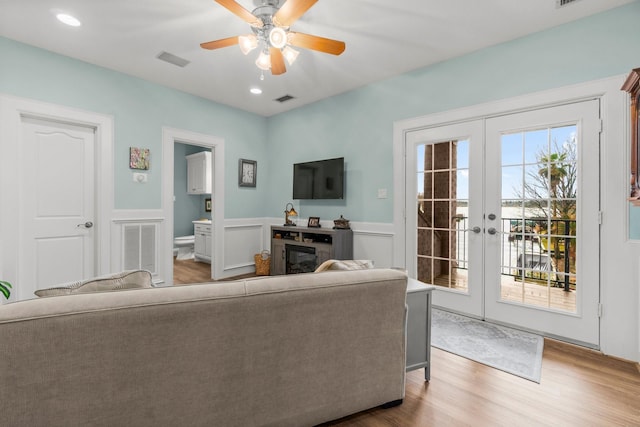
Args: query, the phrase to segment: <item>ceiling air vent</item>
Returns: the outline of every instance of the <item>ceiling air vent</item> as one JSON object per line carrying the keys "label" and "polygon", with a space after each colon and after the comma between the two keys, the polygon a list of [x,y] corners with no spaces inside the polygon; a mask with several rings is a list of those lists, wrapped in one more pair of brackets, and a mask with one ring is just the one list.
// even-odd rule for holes
{"label": "ceiling air vent", "polygon": [[281,97],[275,99],[275,101],[282,103],[283,103],[290,100],[295,99],[295,97],[287,94]]}
{"label": "ceiling air vent", "polygon": [[190,63],[191,62],[187,60],[179,57],[170,53],[164,51],[159,54],[156,57],[159,59],[172,64],[180,67],[184,67]]}
{"label": "ceiling air vent", "polygon": [[568,5],[575,2],[580,1],[578,0],[556,0],[556,8],[560,8]]}

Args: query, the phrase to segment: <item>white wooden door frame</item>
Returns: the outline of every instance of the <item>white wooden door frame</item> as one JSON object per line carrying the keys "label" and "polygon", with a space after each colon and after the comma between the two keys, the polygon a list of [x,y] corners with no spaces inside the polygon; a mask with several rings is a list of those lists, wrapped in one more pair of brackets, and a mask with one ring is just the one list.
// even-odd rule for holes
{"label": "white wooden door frame", "polygon": [[[614,223],[606,221],[601,228],[602,235],[615,235],[616,241],[626,241],[628,234],[628,204],[627,200],[629,168],[622,160],[627,159],[628,148],[628,96],[619,89],[627,75],[621,75],[584,83],[552,89],[511,98],[394,122],[393,140],[394,200],[394,218],[393,223],[394,237],[393,250],[398,266],[406,264],[405,206],[406,184],[405,158],[406,154],[406,134],[412,131],[477,119],[483,119],[516,112],[526,111],[590,99],[601,98],[603,126],[602,143],[605,148],[609,144],[615,145],[616,152],[604,150],[601,168],[607,169],[624,167],[616,175],[622,178],[613,191],[610,183],[606,189],[604,181],[600,183],[601,202],[607,216],[607,208],[617,212],[609,214],[612,218],[625,219]],[[600,347],[602,351],[622,354],[616,333],[605,335],[600,332]],[[601,303],[606,307],[608,300],[620,305],[617,287],[609,285],[601,288]],[[606,251],[601,261],[600,273],[601,277],[617,277],[621,275],[613,269],[611,260]],[[600,330],[615,331],[621,318],[615,314],[601,319]],[[624,354],[629,353],[627,349],[623,349]]]}
{"label": "white wooden door frame", "polygon": [[213,256],[212,263],[212,278],[217,279],[222,277],[224,266],[224,186],[225,166],[224,139],[209,135],[167,127],[163,127],[163,153],[162,204],[163,214],[166,223],[164,252],[160,257],[161,262],[166,263],[164,287],[173,285],[173,229],[174,207],[174,143],[183,143],[211,148],[213,158],[212,165],[213,171],[211,175],[213,180],[212,191],[213,208],[212,213],[212,252]]}
{"label": "white wooden door frame", "polygon": [[[96,276],[110,272],[110,219],[113,208],[113,117],[106,115],[35,100],[0,94],[0,207],[2,211],[0,218],[0,277],[16,285],[20,283],[18,253],[14,244],[20,240],[18,210],[7,208],[16,205],[22,196],[14,184],[17,175],[17,168],[21,167],[19,162],[20,152],[19,147],[11,141],[20,141],[21,135],[22,117],[31,117],[51,121],[55,121],[94,128],[96,137],[95,161],[95,237],[96,241],[95,252],[95,262]],[[14,298],[13,293],[10,302]]]}

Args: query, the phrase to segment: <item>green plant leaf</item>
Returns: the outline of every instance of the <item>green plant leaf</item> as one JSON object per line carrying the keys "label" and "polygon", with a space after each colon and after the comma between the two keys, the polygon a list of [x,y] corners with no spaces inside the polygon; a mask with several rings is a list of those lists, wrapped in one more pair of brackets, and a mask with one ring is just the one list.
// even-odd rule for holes
{"label": "green plant leaf", "polygon": [[9,299],[10,295],[10,290],[8,289],[12,288],[12,285],[8,282],[4,281],[0,281],[0,291],[4,296],[7,299]]}

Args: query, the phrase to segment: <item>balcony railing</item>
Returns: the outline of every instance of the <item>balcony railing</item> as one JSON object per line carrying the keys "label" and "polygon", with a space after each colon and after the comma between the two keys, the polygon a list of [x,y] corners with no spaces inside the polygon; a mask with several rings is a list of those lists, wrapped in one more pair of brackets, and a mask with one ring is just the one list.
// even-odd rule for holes
{"label": "balcony railing", "polygon": [[[523,218],[502,218],[502,235],[501,274],[523,279],[529,279],[550,282],[552,286],[564,288],[565,291],[570,291],[575,282],[572,278],[575,274],[575,250],[576,235],[575,237],[576,221],[572,219]],[[468,226],[468,218],[463,216],[456,216],[454,224],[457,237],[456,242],[456,253],[457,269],[468,269],[468,233],[471,231]]]}

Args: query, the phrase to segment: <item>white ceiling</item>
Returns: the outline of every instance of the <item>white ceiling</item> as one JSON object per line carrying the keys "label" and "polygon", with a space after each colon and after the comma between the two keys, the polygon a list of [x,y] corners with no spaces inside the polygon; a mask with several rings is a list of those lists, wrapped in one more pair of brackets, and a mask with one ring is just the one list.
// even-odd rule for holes
{"label": "white ceiling", "polygon": [[[267,72],[260,82],[260,70],[254,65],[256,50],[245,57],[236,46],[210,51],[199,48],[201,42],[250,33],[249,25],[212,0],[0,0],[0,35],[22,42],[200,96],[220,103],[265,116],[269,116],[400,74],[629,3],[635,0],[580,0],[558,9],[554,0],[320,0],[291,27],[292,31],[307,33],[344,41],[347,49],[340,57],[302,49],[297,60],[284,75],[274,76]],[[191,62],[184,69],[159,60],[156,56],[164,50]],[[59,23],[54,16],[60,10],[77,16],[83,25],[75,28]],[[247,9],[252,10],[261,0],[236,0]],[[248,93],[251,86],[260,86],[264,93],[258,96]],[[287,94],[296,98],[281,104],[273,100]]]}

